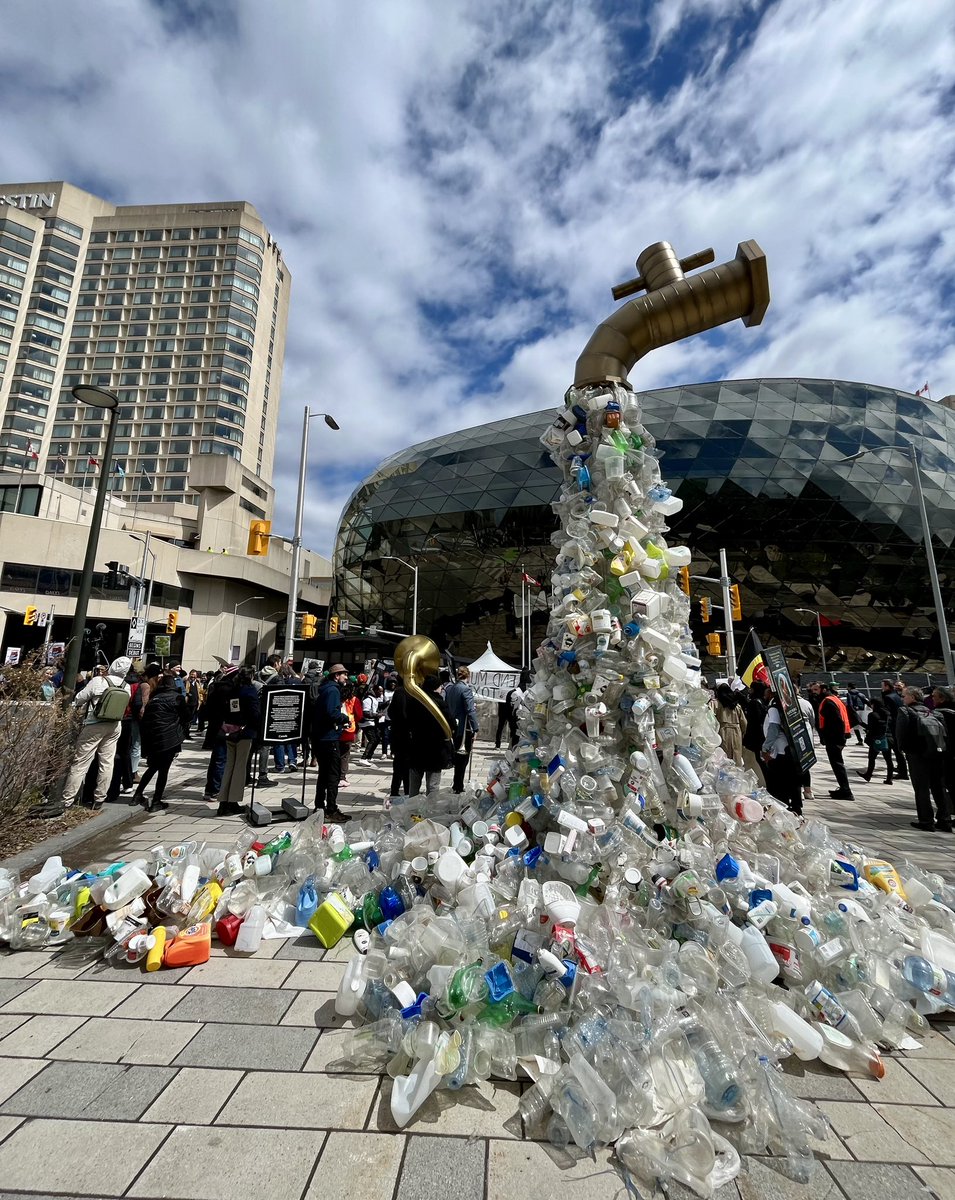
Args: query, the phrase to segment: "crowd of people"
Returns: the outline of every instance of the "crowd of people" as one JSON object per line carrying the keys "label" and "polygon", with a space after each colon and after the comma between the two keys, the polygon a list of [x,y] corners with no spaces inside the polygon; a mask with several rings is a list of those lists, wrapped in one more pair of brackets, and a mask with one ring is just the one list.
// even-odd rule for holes
{"label": "crowd of people", "polygon": [[[890,786],[901,780],[911,781],[917,815],[911,826],[928,831],[952,832],[955,803],[955,691],[939,686],[928,693],[917,687],[887,679],[882,681],[880,695],[870,697],[852,685],[842,695],[834,683],[814,682],[797,700],[808,735],[822,747],[837,782],[829,797],[851,801],[855,799],[844,757],[845,746],[853,739],[868,750],[867,766],[855,774],[870,783],[880,759],[885,765],[884,785]],[[737,763],[753,770],[769,792],[796,813],[802,813],[804,800],[813,799],[811,775],[797,760],[787,728],[780,696],[766,683],[756,679],[748,688],[734,688],[726,681],[717,686],[711,703],[719,728],[723,751]]]}
{"label": "crowd of people", "polygon": [[[439,787],[443,771],[453,767],[452,789],[461,794],[479,722],[467,667],[427,678],[422,686],[453,732],[450,738],[427,706],[409,702],[401,679],[393,670],[381,669],[370,679],[364,674],[350,675],[342,663],[323,673],[316,664],[301,669],[273,654],[259,671],[223,663],[215,673],[149,664],[140,672],[123,656],[78,678],[73,703],[84,718],[62,794],[63,809],[78,801],[95,809],[124,795],[150,812],[169,806],[164,798],[169,772],[185,741],[201,735],[203,749],[210,751],[203,798],[222,816],[238,815],[246,802],[245,789],[276,787],[276,775],[318,768],[314,807],[324,809],[331,820],[348,819],[338,806],[339,791],[350,786],[349,774],[378,755],[391,763],[390,803]],[[264,693],[273,688],[303,689],[303,736],[293,741],[263,743],[261,733]],[[516,713],[521,691],[507,697],[503,723],[516,736]],[[63,681],[52,675],[51,688]]]}

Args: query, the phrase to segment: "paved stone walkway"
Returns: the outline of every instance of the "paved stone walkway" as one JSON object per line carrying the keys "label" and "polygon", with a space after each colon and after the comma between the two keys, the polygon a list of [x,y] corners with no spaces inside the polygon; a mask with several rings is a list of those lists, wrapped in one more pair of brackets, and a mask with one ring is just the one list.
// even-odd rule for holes
{"label": "paved stone walkway", "polygon": [[[216,946],[207,965],[150,974],[91,961],[81,941],[60,952],[0,954],[0,1200],[12,1195],[270,1200],[428,1200],[453,1194],[456,1200],[602,1200],[627,1194],[605,1151],[591,1159],[558,1152],[539,1140],[523,1140],[515,1114],[521,1084],[503,1082],[434,1095],[405,1133],[397,1132],[389,1116],[390,1079],[376,1075],[328,1073],[344,1023],[334,1012],[334,994],[351,949],[350,941],[327,953],[310,937],[297,941],[270,941],[251,959]],[[739,1180],[721,1191],[719,1200],[937,1199],[955,1200],[955,1026],[938,1020],[920,1051],[891,1055],[882,1082],[847,1078],[820,1065],[792,1066],[785,1079],[796,1094],[818,1100],[834,1131],[819,1147],[820,1166],[809,1186],[795,1185],[773,1168],[771,1159],[749,1159]],[[855,803],[828,800],[833,781],[827,768],[815,771],[815,810],[843,834],[891,857],[901,855],[950,875],[955,836],[911,830],[912,798],[908,785],[859,784]],[[201,801],[206,756],[189,747],[167,796],[172,808],[152,817],[141,813],[65,856],[74,866],[99,864],[195,836],[227,846],[241,822],[216,819]],[[357,813],[380,803],[391,769],[377,764],[352,768],[352,786],[342,793],[342,806]],[[273,808],[286,790],[278,786],[261,795]],[[864,764],[864,750],[848,750],[849,769]],[[486,746],[475,764],[475,779],[492,749]],[[287,775],[290,794],[301,779]]]}

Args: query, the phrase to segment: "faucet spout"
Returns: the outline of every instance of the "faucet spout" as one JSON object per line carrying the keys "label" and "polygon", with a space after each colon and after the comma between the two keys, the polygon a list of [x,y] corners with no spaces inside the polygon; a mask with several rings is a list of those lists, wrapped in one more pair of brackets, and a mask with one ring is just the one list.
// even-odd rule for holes
{"label": "faucet spout", "polygon": [[760,325],[770,301],[766,256],[755,241],[740,242],[735,259],[688,277],[683,272],[714,260],[710,249],[680,261],[669,242],[656,243],[644,250],[637,260],[638,277],[613,290],[618,298],[646,288],[646,294],[621,306],[597,327],[577,361],[574,382],[577,387],[608,382],[625,383],[634,364],[652,350],[739,318],[748,326]]}

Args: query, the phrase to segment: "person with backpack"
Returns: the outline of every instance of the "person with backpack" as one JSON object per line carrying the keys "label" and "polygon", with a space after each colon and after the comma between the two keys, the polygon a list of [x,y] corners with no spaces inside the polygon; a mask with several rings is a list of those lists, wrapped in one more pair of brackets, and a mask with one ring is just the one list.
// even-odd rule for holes
{"label": "person with backpack", "polygon": [[881,754],[885,762],[887,773],[882,784],[893,785],[894,767],[888,732],[889,714],[885,704],[879,699],[872,699],[871,710],[867,724],[866,743],[868,750],[868,762],[865,771],[857,769],[856,773],[867,782],[871,781],[878,755]]}
{"label": "person with backpack", "polygon": [[[952,832],[952,807],[945,783],[947,739],[945,719],[925,705],[923,692],[916,687],[906,686],[902,693],[902,706],[896,718],[896,738],[899,749],[904,755],[914,792],[918,819],[910,823],[914,828]],[[933,815],[932,799],[935,803],[935,811]]]}
{"label": "person with backpack", "polygon": [[944,771],[945,781],[950,805],[955,811],[955,691],[948,687],[936,687],[932,694],[935,705],[934,711],[945,724],[946,732],[946,745]]}
{"label": "person with backpack", "polygon": [[114,759],[121,730],[121,722],[130,700],[130,687],[125,681],[132,664],[130,657],[120,656],[111,663],[105,675],[96,674],[75,696],[72,706],[85,709],[85,719],[78,739],[74,758],[66,778],[62,794],[63,809],[72,808],[94,756],[99,755],[99,766],[92,807],[99,812],[106,797],[112,777]]}
{"label": "person with backpack", "polygon": [[238,666],[226,665],[210,686],[207,695],[207,726],[203,748],[211,751],[203,799],[207,803],[217,803],[226,763],[227,748],[225,736],[222,732],[222,726],[239,692]]}
{"label": "person with backpack", "polygon": [[897,718],[902,706],[902,699],[893,681],[889,679],[884,679],[881,684],[881,699],[886,708],[887,718],[887,735],[891,749],[895,758],[895,776],[897,780],[908,779],[908,773],[904,757],[899,747],[896,735],[896,726]]}
{"label": "person with backpack", "polygon": [[259,735],[259,724],[261,712],[259,690],[254,686],[251,671],[241,667],[235,673],[228,700],[228,707],[224,709],[219,734],[226,746],[226,757],[218,799],[217,817],[238,815],[241,811],[249,761],[255,741]]}
{"label": "person with backpack", "polygon": [[858,745],[865,745],[864,734],[867,723],[869,706],[866,697],[859,689],[849,684],[846,694],[846,706],[852,728]]}
{"label": "person with backpack", "polygon": [[[156,690],[144,711],[141,726],[143,749],[145,753],[147,768],[129,802],[130,806],[143,803],[149,814],[169,805],[162,799],[170,767],[178,754],[189,727],[191,716],[187,698],[177,689],[174,675],[166,671],[159,679]],[[147,801],[143,792],[155,774],[156,780],[154,796]]]}
{"label": "person with backpack", "polygon": [[758,783],[762,781],[764,777],[762,754],[764,741],[764,726],[768,708],[766,701],[767,687],[761,680],[754,680],[749,689],[749,696],[745,703],[745,729],[742,734],[741,742],[742,746],[741,754],[743,766],[753,772]]}

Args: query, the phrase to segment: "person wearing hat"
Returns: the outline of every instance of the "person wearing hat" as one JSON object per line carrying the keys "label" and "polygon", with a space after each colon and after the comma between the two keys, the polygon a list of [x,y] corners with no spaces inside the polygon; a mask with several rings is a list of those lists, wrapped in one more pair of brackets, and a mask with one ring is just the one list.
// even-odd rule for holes
{"label": "person wearing hat", "polygon": [[323,808],[328,821],[340,822],[348,818],[338,809],[338,794],[341,777],[341,747],[340,738],[345,719],[342,708],[342,687],[348,682],[348,672],[342,663],[332,664],[327,676],[319,688],[312,707],[311,748],[318,765],[318,773],[314,806],[316,810]]}

